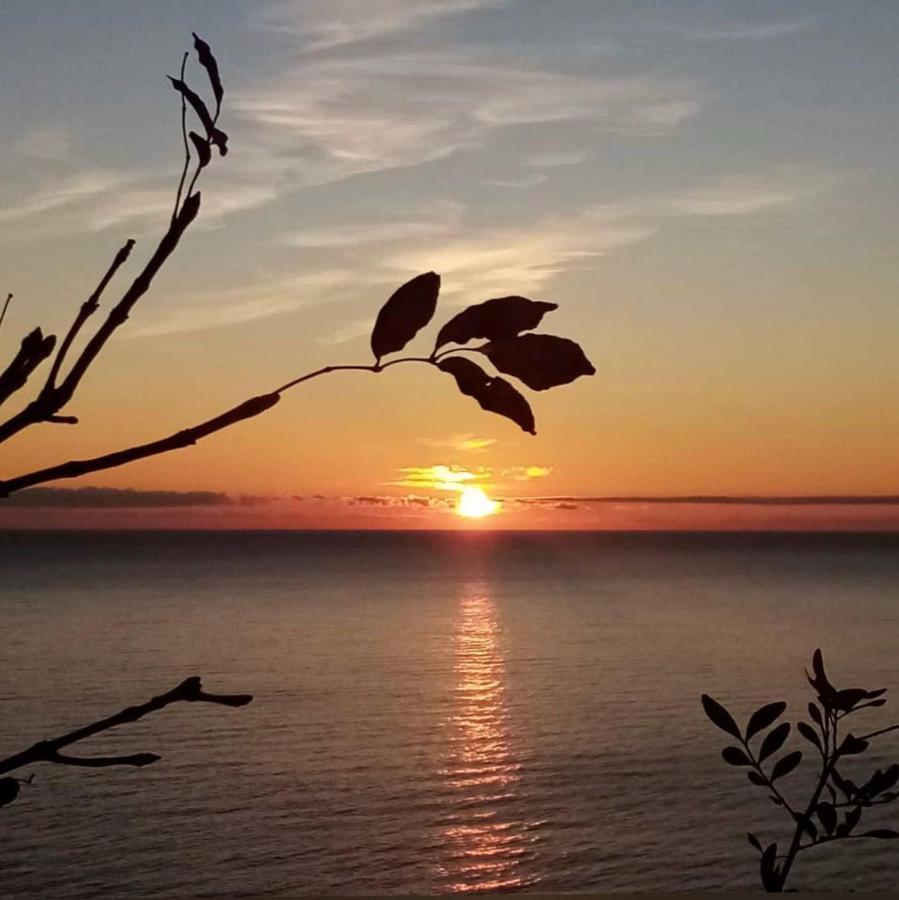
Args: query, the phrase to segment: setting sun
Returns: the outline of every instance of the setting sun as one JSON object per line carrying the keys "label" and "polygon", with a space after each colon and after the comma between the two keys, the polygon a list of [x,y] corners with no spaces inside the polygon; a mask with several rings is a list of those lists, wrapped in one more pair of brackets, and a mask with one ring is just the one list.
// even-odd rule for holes
{"label": "setting sun", "polygon": [[482,518],[496,513],[501,507],[500,503],[490,499],[480,487],[467,486],[462,488],[455,512],[461,516],[469,518]]}

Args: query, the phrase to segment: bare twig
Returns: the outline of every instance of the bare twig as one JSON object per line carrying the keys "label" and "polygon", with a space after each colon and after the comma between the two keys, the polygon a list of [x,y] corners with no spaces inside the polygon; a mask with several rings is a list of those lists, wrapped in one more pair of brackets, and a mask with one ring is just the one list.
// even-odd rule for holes
{"label": "bare twig", "polygon": [[51,740],[41,741],[19,753],[0,761],[0,775],[13,771],[27,765],[42,762],[89,767],[102,767],[119,765],[142,766],[150,764],[161,758],[157,754],[141,753],[128,756],[108,757],[73,757],[61,754],[60,749],[120,725],[133,722],[176,702],[205,702],[234,707],[244,706],[252,701],[252,694],[225,695],[210,694],[203,691],[200,677],[194,676],[186,679],[167,693],[155,697],[143,704],[129,707],[116,714]]}
{"label": "bare twig", "polygon": [[3,306],[2,312],[0,312],[0,327],[1,329],[6,315],[7,311],[13,297],[13,293],[8,293],[7,297]]}
{"label": "bare twig", "polygon": [[135,243],[134,239],[129,239],[118,251],[111,264],[90,296],[81,306],[54,359],[51,369],[42,393],[49,393],[55,388],[56,382],[67,353],[85,322],[99,307],[99,301],[106,287],[118,270],[127,260]]}

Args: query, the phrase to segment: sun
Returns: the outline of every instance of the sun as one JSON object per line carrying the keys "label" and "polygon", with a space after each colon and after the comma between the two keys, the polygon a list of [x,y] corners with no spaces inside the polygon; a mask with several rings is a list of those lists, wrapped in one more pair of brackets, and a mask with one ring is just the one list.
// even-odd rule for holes
{"label": "sun", "polygon": [[461,489],[459,500],[456,506],[456,513],[462,517],[478,519],[494,514],[499,510],[502,505],[498,502],[490,499],[480,487],[466,486]]}

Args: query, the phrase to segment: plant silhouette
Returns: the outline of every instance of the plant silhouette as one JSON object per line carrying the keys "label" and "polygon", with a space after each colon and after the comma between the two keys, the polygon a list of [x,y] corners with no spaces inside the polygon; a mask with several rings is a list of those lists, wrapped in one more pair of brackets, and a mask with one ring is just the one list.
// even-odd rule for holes
{"label": "plant silhouette", "polygon": [[858,759],[867,751],[873,739],[899,729],[899,723],[858,736],[840,731],[844,720],[859,711],[885,705],[885,688],[870,690],[859,688],[836,689],[826,675],[820,648],[813,653],[812,673],[805,673],[818,701],[808,703],[809,720],[796,723],[796,730],[819,757],[819,771],[810,798],[798,806],[789,800],[778,783],[798,768],[803,760],[802,750],[792,750],[772,763],[773,756],[781,751],[791,733],[793,725],[784,721],[771,728],[787,710],[787,703],[779,701],[766,704],[754,712],[743,730],[724,706],[705,693],[701,699],[705,713],[717,727],[736,739],[740,746],[728,745],[720,755],[729,766],[747,769],[748,782],[767,791],[770,802],[789,817],[793,831],[785,852],[779,854],[777,842],[764,845],[753,832],[746,833],[749,843],[759,854],[760,881],[767,892],[783,892],[798,854],[828,843],[853,839],[893,840],[899,837],[896,831],[880,828],[860,831],[863,814],[872,808],[894,802],[899,796],[895,788],[899,779],[899,764],[876,770],[863,782],[857,782],[840,771],[846,763],[858,771]]}
{"label": "plant silhouette", "polygon": [[[392,294],[378,313],[371,337],[373,364],[330,365],[292,379],[273,390],[252,397],[209,419],[147,443],[126,447],[98,457],[71,460],[0,481],[0,498],[41,483],[82,476],[186,447],[210,435],[271,409],[289,389],[323,375],[340,371],[382,372],[399,363],[421,363],[452,376],[461,392],[475,399],[482,408],[506,417],[531,434],[536,433],[533,413],[525,396],[507,380],[484,369],[465,354],[472,354],[535,390],[545,390],[596,372],[577,343],[557,336],[530,333],[557,304],[514,296],[491,299],[463,310],[441,327],[431,355],[384,358],[399,353],[420,330],[430,323],[436,311],[441,277],[430,271],[412,278]],[[66,411],[84,378],[112,336],[123,326],[201,210],[201,194],[195,187],[216,153],[223,158],[228,152],[228,135],[218,126],[225,93],[217,61],[208,43],[194,33],[194,47],[215,103],[211,106],[186,82],[187,52],[183,55],[179,78],[168,77],[181,100],[181,128],[184,158],[169,225],[150,257],[67,368],[65,364],[87,322],[99,311],[105,290],[131,254],[136,242],[130,238],[118,251],[94,290],[79,308],[61,343],[37,327],[25,336],[7,368],[0,373],[0,406],[23,389],[42,364],[51,359],[48,373],[33,399],[0,424],[0,444],[37,424],[78,425],[78,419]],[[65,746],[181,701],[241,706],[253,700],[250,695],[215,695],[202,692],[200,677],[192,676],[164,695],[52,740],[42,741],[0,762],[0,776],[36,762],[95,767],[118,765],[144,766],[160,759],[150,752],[118,757],[71,757],[58,752]],[[15,799],[24,780],[9,776],[0,779],[0,807]],[[2,326],[13,296],[9,294],[0,313]],[[199,123],[199,132],[188,127],[189,114]],[[469,345],[473,339],[485,340],[481,344]]]}

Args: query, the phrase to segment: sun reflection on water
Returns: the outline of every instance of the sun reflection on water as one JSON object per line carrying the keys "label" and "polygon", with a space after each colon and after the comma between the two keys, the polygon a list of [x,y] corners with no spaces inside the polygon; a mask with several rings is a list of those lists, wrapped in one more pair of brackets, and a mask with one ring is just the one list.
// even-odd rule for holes
{"label": "sun reflection on water", "polygon": [[511,733],[505,694],[505,669],[496,607],[482,583],[469,585],[461,598],[455,638],[455,682],[452,714],[448,722],[449,756],[447,767],[441,773],[454,799],[442,833],[447,853],[441,871],[450,892],[509,891],[533,885],[538,879],[525,871],[525,863],[533,857],[534,825],[513,816],[520,801],[521,766]]}

